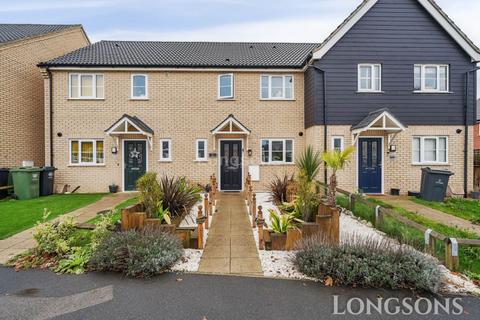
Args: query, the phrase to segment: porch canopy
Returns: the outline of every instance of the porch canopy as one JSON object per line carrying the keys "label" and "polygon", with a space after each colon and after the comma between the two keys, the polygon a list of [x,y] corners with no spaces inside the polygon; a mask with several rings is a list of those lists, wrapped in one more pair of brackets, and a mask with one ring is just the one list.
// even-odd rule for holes
{"label": "porch canopy", "polygon": [[[247,147],[248,150],[248,136],[250,135],[251,131],[237,119],[235,117],[233,114],[231,114],[221,122],[214,128],[211,131],[211,133],[214,138],[218,135],[225,135],[234,137],[240,135],[245,135],[246,139]],[[215,143],[214,148],[215,150]]]}
{"label": "porch canopy", "polygon": [[105,131],[109,135],[116,138],[118,146],[118,140],[120,136],[125,135],[137,135],[144,136],[147,138],[151,151],[153,147],[153,142],[152,142],[154,131],[145,123],[141,120],[135,116],[131,116],[125,113],[123,116]]}
{"label": "porch canopy", "polygon": [[403,124],[386,108],[381,109],[377,110],[370,113],[361,121],[356,125],[352,126],[351,130],[353,135],[352,144],[354,145],[358,139],[361,133],[372,130],[373,131],[383,131],[390,136],[394,137],[400,132],[404,131],[408,127]]}

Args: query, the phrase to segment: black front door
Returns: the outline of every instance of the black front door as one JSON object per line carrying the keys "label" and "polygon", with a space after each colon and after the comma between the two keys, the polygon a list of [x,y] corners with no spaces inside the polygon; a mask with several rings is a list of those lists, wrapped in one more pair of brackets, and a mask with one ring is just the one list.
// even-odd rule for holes
{"label": "black front door", "polygon": [[358,155],[359,166],[358,164],[359,176],[359,189],[364,193],[378,194],[382,192],[382,175],[383,153],[382,138],[360,138],[358,144],[359,148]]}
{"label": "black front door", "polygon": [[146,170],[147,163],[146,154],[146,141],[124,141],[124,191],[131,191],[136,189],[136,182],[139,178],[145,174]]}
{"label": "black front door", "polygon": [[220,142],[220,158],[221,164],[220,173],[221,191],[240,191],[242,188],[242,140],[225,140]]}

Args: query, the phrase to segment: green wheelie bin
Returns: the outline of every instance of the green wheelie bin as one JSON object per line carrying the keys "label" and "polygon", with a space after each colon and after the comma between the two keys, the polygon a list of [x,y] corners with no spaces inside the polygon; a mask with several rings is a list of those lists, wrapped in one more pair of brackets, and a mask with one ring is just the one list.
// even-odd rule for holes
{"label": "green wheelie bin", "polygon": [[18,200],[23,200],[37,198],[39,197],[40,178],[40,174],[43,169],[36,167],[21,167],[17,168],[11,168],[10,172],[12,176],[14,188],[14,193]]}

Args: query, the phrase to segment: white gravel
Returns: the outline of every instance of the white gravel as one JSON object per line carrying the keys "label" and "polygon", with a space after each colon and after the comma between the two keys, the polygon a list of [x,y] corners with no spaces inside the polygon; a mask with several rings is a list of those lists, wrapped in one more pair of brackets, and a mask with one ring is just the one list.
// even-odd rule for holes
{"label": "white gravel", "polygon": [[191,249],[184,249],[184,254],[171,269],[172,271],[179,272],[197,272],[199,267],[200,262],[203,252],[203,250]]}
{"label": "white gravel", "polygon": [[[301,273],[294,264],[295,251],[273,251],[259,250],[259,254],[263,270],[264,276],[270,277],[314,280]],[[384,233],[374,228],[369,222],[361,220],[354,216],[347,210],[343,210],[340,219],[340,231],[341,229],[340,241],[344,241],[349,238],[353,237],[358,238],[366,238],[375,239],[381,241],[386,239],[394,244],[399,244],[396,240],[390,238]],[[471,293],[480,295],[480,288],[467,278],[460,274],[450,272],[445,266],[440,265],[440,270],[444,277],[440,291],[444,293]],[[269,193],[257,193],[257,205],[261,205],[264,209],[264,217],[268,226],[270,224],[269,220],[268,209],[273,209],[279,212],[278,208],[273,204]],[[258,250],[258,228],[252,229]]]}

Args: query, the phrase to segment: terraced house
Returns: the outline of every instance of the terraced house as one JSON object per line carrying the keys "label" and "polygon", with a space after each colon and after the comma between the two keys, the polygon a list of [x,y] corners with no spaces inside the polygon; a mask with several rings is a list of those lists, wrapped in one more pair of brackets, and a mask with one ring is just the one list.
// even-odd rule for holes
{"label": "terraced house", "polygon": [[[182,176],[204,183],[213,172],[218,176],[220,189],[224,191],[242,191],[244,175],[251,173],[257,189],[263,190],[275,174],[293,173],[295,160],[308,144],[320,151],[354,145],[358,151],[348,169],[340,176],[340,186],[353,191],[360,189],[367,193],[389,193],[391,189],[400,189],[401,193],[419,189],[421,168],[427,166],[454,171],[451,186],[458,193],[469,192],[473,186],[472,132],[475,118],[476,77],[473,71],[480,56],[479,50],[432,0],[366,0],[322,43],[232,43],[103,41],[43,63],[47,95],[52,97],[46,103],[46,131],[48,161],[58,168],[57,182],[81,186],[82,191],[105,191],[109,184],[117,184],[125,191],[134,189],[136,179],[147,170]],[[328,172],[322,172],[319,179],[324,179]]]}
{"label": "terraced house", "polygon": [[35,165],[43,165],[45,152],[44,139],[44,90],[42,76],[37,67],[38,63],[58,56],[91,44],[81,25],[49,25],[27,24],[0,24],[0,67],[2,71],[0,78],[0,104],[2,112],[2,120],[0,128],[0,167],[22,166],[22,161],[33,161]]}

